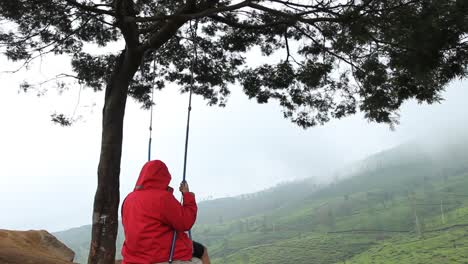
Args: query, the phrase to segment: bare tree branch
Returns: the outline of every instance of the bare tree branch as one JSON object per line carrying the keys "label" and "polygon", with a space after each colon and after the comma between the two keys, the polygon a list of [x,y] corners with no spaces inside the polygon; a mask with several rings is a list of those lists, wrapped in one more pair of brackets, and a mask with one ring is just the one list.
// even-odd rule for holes
{"label": "bare tree branch", "polygon": [[56,76],[40,82],[34,85],[38,85],[41,86],[52,81],[55,81],[61,79],[67,78],[71,78],[79,80],[79,78],[77,76],[69,74],[64,73],[58,74]]}
{"label": "bare tree branch", "polygon": [[290,57],[291,57],[289,43],[287,34],[287,30],[289,29],[285,28],[284,36],[285,40],[285,44],[287,53],[286,62],[288,62]]}

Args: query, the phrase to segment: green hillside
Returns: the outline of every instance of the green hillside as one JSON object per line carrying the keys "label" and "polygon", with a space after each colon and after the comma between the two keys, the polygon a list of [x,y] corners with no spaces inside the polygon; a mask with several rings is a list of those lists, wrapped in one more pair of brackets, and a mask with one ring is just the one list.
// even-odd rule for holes
{"label": "green hillside", "polygon": [[[447,177],[423,179],[420,185],[412,186],[399,192],[383,188],[365,192],[348,193],[345,196],[321,199],[318,193],[313,195],[317,200],[305,199],[303,208],[298,208],[294,214],[285,215],[280,213],[250,219],[248,227],[239,228],[242,221],[226,224],[224,230],[218,226],[218,240],[214,229],[208,229],[197,236],[208,242],[211,255],[216,258],[214,263],[290,263],[285,260],[294,257],[294,263],[339,263],[346,260],[352,263],[459,263],[468,257],[468,195],[463,194],[468,192],[468,174]],[[458,259],[451,262],[426,262],[433,254]],[[441,252],[433,249],[438,248]]]}
{"label": "green hillside", "polygon": [[[194,238],[207,245],[214,263],[304,263],[468,263],[468,157],[463,144],[441,146],[429,150],[416,144],[403,146],[374,155],[357,164],[352,174],[325,186],[320,186],[309,180],[281,185],[259,193],[200,203],[200,216],[193,231]],[[55,234],[76,251],[79,261],[84,264],[89,246],[90,227],[86,226]],[[123,239],[119,235],[119,247]]]}

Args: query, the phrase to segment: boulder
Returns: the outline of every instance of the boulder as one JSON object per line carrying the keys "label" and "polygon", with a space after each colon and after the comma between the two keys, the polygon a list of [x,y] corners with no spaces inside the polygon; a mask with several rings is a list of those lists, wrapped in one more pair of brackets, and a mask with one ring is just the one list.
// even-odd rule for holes
{"label": "boulder", "polygon": [[45,230],[33,231],[19,231],[1,230],[0,228],[0,263],[5,264],[72,264],[75,254],[72,250],[62,243],[56,238]]}

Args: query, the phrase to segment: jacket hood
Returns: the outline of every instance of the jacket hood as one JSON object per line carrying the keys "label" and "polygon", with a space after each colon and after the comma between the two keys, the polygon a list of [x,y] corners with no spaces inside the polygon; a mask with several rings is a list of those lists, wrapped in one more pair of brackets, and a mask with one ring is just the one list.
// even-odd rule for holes
{"label": "jacket hood", "polygon": [[171,176],[166,165],[162,161],[158,160],[154,160],[146,163],[143,167],[141,171],[134,190],[149,189],[159,189],[166,190],[168,187],[171,180]]}

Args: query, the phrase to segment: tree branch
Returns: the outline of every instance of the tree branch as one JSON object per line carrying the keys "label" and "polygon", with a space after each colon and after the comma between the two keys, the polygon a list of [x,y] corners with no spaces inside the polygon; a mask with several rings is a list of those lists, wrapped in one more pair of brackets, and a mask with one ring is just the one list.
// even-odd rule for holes
{"label": "tree branch", "polygon": [[210,8],[203,11],[197,13],[185,14],[168,15],[148,17],[126,17],[127,20],[131,21],[140,22],[144,22],[159,21],[175,19],[190,20],[204,17],[213,15],[224,12],[233,11],[240,8],[247,7],[252,0],[247,0],[230,6],[215,8]]}
{"label": "tree branch", "polygon": [[137,49],[140,43],[138,35],[138,28],[137,24],[133,21],[128,21],[125,19],[128,15],[136,13],[135,12],[133,4],[133,1],[121,0],[116,0],[115,3],[116,16],[117,24],[121,31],[124,37],[127,47],[131,49]]}
{"label": "tree branch", "polygon": [[310,5],[306,5],[297,3],[293,3],[288,1],[274,0],[268,0],[275,3],[277,3],[282,4],[288,7],[310,8],[314,8],[318,6]]}
{"label": "tree branch", "polygon": [[337,58],[342,61],[346,62],[348,64],[352,67],[359,69],[361,69],[353,63],[353,62],[334,52],[329,49],[322,44],[321,44],[309,34],[300,28],[295,26],[294,27],[295,29],[299,31],[305,36],[309,38],[311,40],[317,45],[321,46],[325,52]]}
{"label": "tree branch", "polygon": [[39,35],[47,30],[48,30],[51,25],[50,23],[49,23],[41,29],[36,32],[32,31],[34,32],[28,31],[29,35],[27,35],[20,39],[16,39],[12,42],[1,42],[0,45],[16,45],[24,43]]}
{"label": "tree branch", "polygon": [[343,20],[342,18],[336,17],[325,17],[309,18],[305,18],[303,17],[299,14],[293,14],[285,13],[285,12],[270,8],[257,4],[253,3],[249,3],[248,6],[252,8],[282,17],[286,17],[294,20],[309,24],[313,24],[319,22],[342,22]]}
{"label": "tree branch", "polygon": [[[205,16],[211,12],[210,10],[215,10],[209,5],[207,6],[205,11],[198,13],[190,13],[195,11],[191,0],[187,0],[187,5],[177,10],[170,20],[165,21],[165,24],[156,32],[150,36],[148,41],[140,47],[140,52],[145,52],[149,50],[156,49],[160,47],[166,43],[170,38],[176,34],[180,27],[189,20],[192,19]],[[154,25],[145,30],[153,29],[151,27],[157,27],[157,25]],[[134,17],[130,17],[130,19],[135,19]],[[161,20],[154,20],[157,21],[163,21]],[[214,5],[214,2],[210,3]],[[249,0],[243,2],[248,2]],[[233,5],[232,7],[237,5]]]}
{"label": "tree branch", "polygon": [[74,6],[82,10],[90,12],[99,14],[115,16],[115,15],[112,11],[100,9],[95,6],[99,6],[100,5],[93,6],[89,6],[78,2],[74,0],[63,0],[69,4]]}
{"label": "tree branch", "polygon": [[278,21],[270,23],[264,24],[254,24],[256,25],[251,24],[243,23],[231,20],[221,16],[217,15],[213,15],[208,17],[218,22],[223,23],[229,26],[234,28],[250,30],[263,29],[275,26],[282,25],[293,25],[295,21],[294,20],[290,20]]}
{"label": "tree branch", "polygon": [[57,46],[56,46],[51,49],[45,52],[39,51],[39,54],[38,54],[34,56],[30,55],[27,59],[24,59],[24,63],[19,67],[17,69],[13,70],[2,71],[1,73],[6,73],[13,74],[18,72],[24,68],[27,68],[31,62],[38,58],[40,58],[43,56],[56,51],[57,50]]}
{"label": "tree branch", "polygon": [[175,19],[167,22],[158,32],[151,36],[147,42],[140,47],[140,51],[144,52],[150,49],[156,49],[160,47],[170,39],[187,20],[181,19]]}
{"label": "tree branch", "polygon": [[[37,51],[39,52],[51,46],[55,46],[54,49],[59,45],[57,44],[61,44],[68,39],[73,36],[78,32],[91,21],[92,18],[88,18],[81,26],[75,29],[64,37],[65,38],[55,40],[45,45],[32,50],[30,51],[33,52]],[[73,20],[74,21],[78,19]]]}
{"label": "tree branch", "polygon": [[52,81],[55,81],[61,79],[68,78],[72,78],[78,80],[80,80],[77,76],[69,74],[63,73],[59,74],[56,75],[56,76],[40,82],[36,84],[32,84],[35,85],[41,86]]}
{"label": "tree branch", "polygon": [[286,28],[284,34],[286,49],[287,53],[286,62],[288,62],[290,57],[291,56],[290,51],[289,43],[287,33],[288,28]]}
{"label": "tree branch", "polygon": [[188,20],[200,18],[215,15],[219,13],[233,11],[245,7],[249,7],[282,17],[288,18],[288,20],[298,21],[306,23],[311,24],[319,22],[342,22],[343,19],[336,17],[327,17],[307,18],[301,17],[305,14],[311,13],[309,12],[298,14],[291,14],[281,11],[273,9],[260,5],[254,3],[250,0],[246,0],[237,4],[229,6],[217,8],[213,8],[205,10],[201,12],[189,14],[166,15],[164,16],[142,17],[126,17],[127,20],[138,22],[143,22],[160,21],[172,19],[183,19]]}

